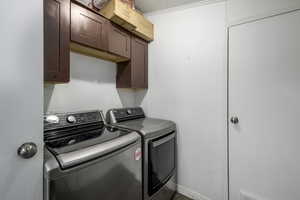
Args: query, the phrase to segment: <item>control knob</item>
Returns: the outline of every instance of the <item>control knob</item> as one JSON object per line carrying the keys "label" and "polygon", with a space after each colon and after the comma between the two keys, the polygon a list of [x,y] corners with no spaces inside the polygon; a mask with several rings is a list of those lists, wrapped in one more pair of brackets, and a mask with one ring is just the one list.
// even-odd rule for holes
{"label": "control knob", "polygon": [[75,116],[71,115],[67,117],[67,122],[71,123],[73,123],[71,124],[76,123],[76,119]]}

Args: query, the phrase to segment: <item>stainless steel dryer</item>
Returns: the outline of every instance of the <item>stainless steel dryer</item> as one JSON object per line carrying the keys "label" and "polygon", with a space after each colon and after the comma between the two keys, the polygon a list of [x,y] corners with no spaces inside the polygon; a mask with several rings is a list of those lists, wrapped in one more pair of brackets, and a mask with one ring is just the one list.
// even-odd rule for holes
{"label": "stainless steel dryer", "polygon": [[141,134],[143,142],[143,200],[169,200],[173,198],[177,188],[177,167],[176,163],[177,158],[176,153],[177,146],[176,137],[176,125],[173,121],[150,118],[146,117],[142,108],[138,107],[136,108],[132,108],[112,109],[107,112],[106,117],[108,123],[113,125],[113,126],[127,130],[136,131]]}
{"label": "stainless steel dryer", "polygon": [[60,114],[46,115],[44,121],[45,160],[44,163],[44,200],[65,200],[69,199],[76,200],[97,200],[101,199],[106,200],[142,200],[142,170],[141,147],[141,138],[139,134],[132,131],[120,130],[116,128],[112,128],[105,125],[103,115],[98,111],[92,111],[90,112],[68,113]]}

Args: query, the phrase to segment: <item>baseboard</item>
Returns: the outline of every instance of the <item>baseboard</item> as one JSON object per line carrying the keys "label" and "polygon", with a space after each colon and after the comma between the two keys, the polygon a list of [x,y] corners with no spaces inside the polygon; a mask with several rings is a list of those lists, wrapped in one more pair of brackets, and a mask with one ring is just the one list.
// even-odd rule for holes
{"label": "baseboard", "polygon": [[190,198],[194,200],[210,200],[209,198],[204,195],[201,194],[186,187],[181,185],[177,185],[177,191],[185,196]]}

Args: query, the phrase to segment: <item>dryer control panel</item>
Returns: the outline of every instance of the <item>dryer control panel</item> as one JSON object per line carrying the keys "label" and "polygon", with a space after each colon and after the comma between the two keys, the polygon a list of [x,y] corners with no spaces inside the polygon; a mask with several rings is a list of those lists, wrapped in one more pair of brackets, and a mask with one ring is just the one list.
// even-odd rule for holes
{"label": "dryer control panel", "polygon": [[116,109],[112,109],[107,112],[107,114],[106,118],[108,123],[115,123],[132,120],[141,118],[145,118],[145,114],[142,108],[140,107],[135,107],[133,108],[126,108]]}

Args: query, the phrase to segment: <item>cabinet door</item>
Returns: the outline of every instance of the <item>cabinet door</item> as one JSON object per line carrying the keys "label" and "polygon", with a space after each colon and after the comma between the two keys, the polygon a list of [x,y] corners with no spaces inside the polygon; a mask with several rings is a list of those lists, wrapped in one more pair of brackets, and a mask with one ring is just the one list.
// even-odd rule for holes
{"label": "cabinet door", "polygon": [[107,29],[108,23],[106,19],[95,13],[91,11],[76,4],[72,3],[71,6],[71,40],[78,43],[97,49],[102,50],[107,50],[108,48],[108,44]]}
{"label": "cabinet door", "polygon": [[131,46],[132,54],[131,58],[132,76],[132,86],[135,88],[147,88],[148,86],[148,43],[142,40],[135,37],[133,37],[131,41]]}
{"label": "cabinet door", "polygon": [[131,42],[131,60],[127,62],[118,63],[117,82],[117,87],[120,88],[148,88],[148,43],[142,40],[135,37],[132,37]]}
{"label": "cabinet door", "polygon": [[44,0],[44,81],[53,82],[69,82],[69,63],[70,57],[69,53],[70,33],[70,0]]}
{"label": "cabinet door", "polygon": [[131,38],[129,34],[116,25],[110,23],[109,42],[109,52],[113,53],[120,56],[127,58],[130,58],[131,49],[130,46],[130,42]]}

